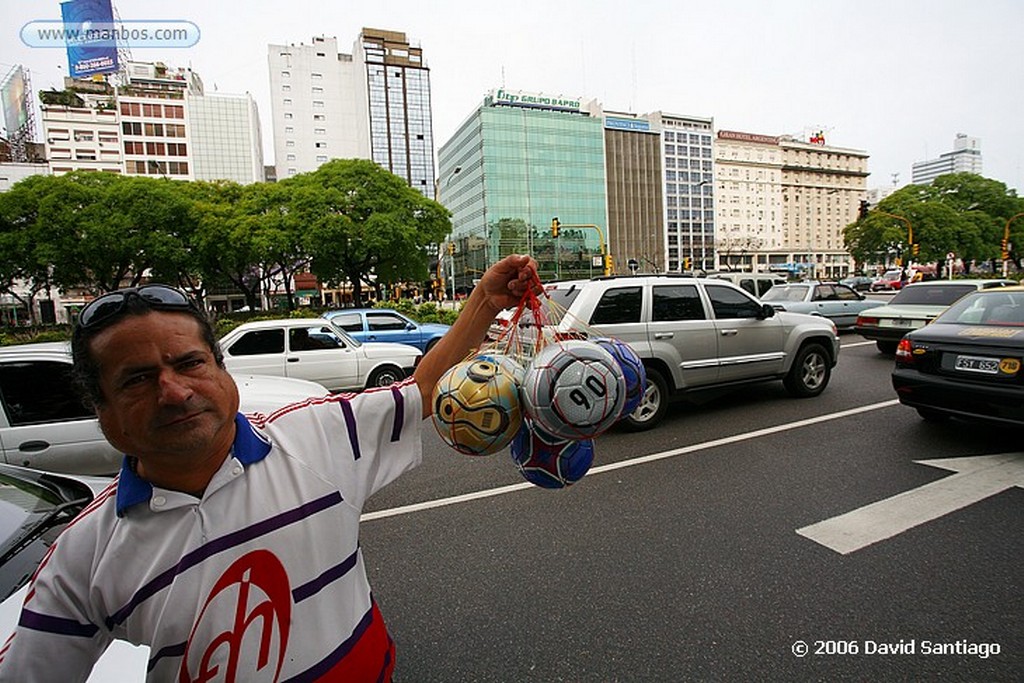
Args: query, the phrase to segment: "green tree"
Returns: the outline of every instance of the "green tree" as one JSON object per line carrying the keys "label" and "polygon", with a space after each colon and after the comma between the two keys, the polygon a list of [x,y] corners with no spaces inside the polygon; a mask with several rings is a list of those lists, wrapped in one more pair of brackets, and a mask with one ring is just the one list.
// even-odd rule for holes
{"label": "green tree", "polygon": [[35,324],[34,300],[39,293],[49,290],[52,284],[52,265],[55,254],[52,248],[50,231],[39,221],[39,205],[59,181],[57,177],[37,175],[25,179],[15,184],[8,192],[0,193],[0,293],[8,294],[28,309],[31,323]]}
{"label": "green tree", "polygon": [[252,310],[258,309],[261,280],[258,266],[259,258],[255,235],[256,231],[256,220],[244,211],[242,206],[245,190],[242,185],[228,181],[190,183],[188,190],[191,202],[190,219],[193,228],[189,244],[196,268],[207,290],[219,284],[231,284],[244,294],[247,306]]}
{"label": "green tree", "polygon": [[[1002,183],[973,174],[962,173],[940,176],[930,185],[908,185],[882,200],[866,217],[844,228],[844,237],[847,249],[858,262],[882,261],[887,253],[899,252],[905,259],[911,257],[907,223],[913,231],[913,242],[919,245],[919,253],[912,259],[922,262],[942,261],[951,251],[968,263],[972,260],[986,260],[995,258],[1000,249],[1003,224],[1016,211],[1024,210],[1021,200]],[[1024,236],[1024,224],[1019,230]]]}
{"label": "green tree", "polygon": [[448,211],[438,203],[426,198],[403,180],[368,160],[333,160],[312,173],[297,176],[289,181],[295,186],[292,206],[297,220],[304,226],[311,270],[323,283],[338,283],[346,280],[352,284],[354,301],[361,306],[363,287],[406,281],[423,281],[428,275],[428,246],[439,242],[451,229]]}
{"label": "green tree", "polygon": [[252,222],[255,253],[259,259],[264,288],[268,291],[281,287],[285,290],[288,310],[294,310],[296,306],[292,287],[294,275],[307,269],[311,260],[304,244],[302,220],[293,207],[297,186],[289,181],[278,183],[258,183],[246,186],[243,194],[242,211]]}

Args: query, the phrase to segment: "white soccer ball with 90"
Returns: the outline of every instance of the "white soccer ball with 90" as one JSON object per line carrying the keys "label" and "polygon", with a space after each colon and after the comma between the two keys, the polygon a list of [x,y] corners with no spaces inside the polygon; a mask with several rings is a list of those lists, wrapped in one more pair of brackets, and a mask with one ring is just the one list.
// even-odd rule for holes
{"label": "white soccer ball with 90", "polygon": [[597,435],[609,428],[617,419],[626,399],[626,382],[620,365],[608,351],[591,342],[579,340],[568,340],[547,346],[531,361],[522,384],[522,399],[524,410],[542,429],[555,436],[565,439],[586,439]]}

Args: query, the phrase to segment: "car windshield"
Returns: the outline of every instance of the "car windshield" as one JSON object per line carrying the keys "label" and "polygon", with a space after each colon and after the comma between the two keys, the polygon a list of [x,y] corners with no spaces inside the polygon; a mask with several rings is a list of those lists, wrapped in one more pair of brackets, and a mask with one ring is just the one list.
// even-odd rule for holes
{"label": "car windshield", "polygon": [[890,305],[913,305],[948,306],[965,295],[978,289],[973,285],[912,285],[904,288],[891,299]]}
{"label": "car windshield", "polygon": [[580,292],[580,288],[574,286],[564,289],[553,289],[547,292],[551,300],[560,306],[561,308],[568,309]]}
{"label": "car windshield", "polygon": [[332,329],[344,342],[348,346],[355,348],[360,347],[362,343],[351,336],[330,318],[328,321]]}
{"label": "car windshield", "polygon": [[808,292],[809,286],[805,285],[776,285],[770,289],[761,296],[761,300],[766,302],[779,301],[800,302],[805,300]]}
{"label": "car windshield", "polygon": [[0,599],[5,599],[26,582],[59,532],[92,498],[87,490],[81,491],[74,487],[45,486],[31,475],[23,476],[14,468],[0,469],[0,558]]}
{"label": "car windshield", "polygon": [[1024,292],[977,292],[959,300],[936,318],[935,323],[995,326],[1002,327],[1017,327],[1024,326]]}

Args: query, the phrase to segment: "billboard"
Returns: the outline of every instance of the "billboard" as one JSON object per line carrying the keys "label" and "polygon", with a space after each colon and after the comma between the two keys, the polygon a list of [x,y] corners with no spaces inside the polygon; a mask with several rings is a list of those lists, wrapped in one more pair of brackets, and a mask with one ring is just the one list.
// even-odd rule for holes
{"label": "billboard", "polygon": [[28,96],[25,73],[22,66],[16,65],[6,76],[0,86],[0,100],[2,100],[3,118],[8,137],[11,137],[28,122]]}
{"label": "billboard", "polygon": [[76,78],[118,71],[117,42],[112,36],[114,27],[111,0],[70,0],[61,4],[62,18],[68,57],[70,75]]}

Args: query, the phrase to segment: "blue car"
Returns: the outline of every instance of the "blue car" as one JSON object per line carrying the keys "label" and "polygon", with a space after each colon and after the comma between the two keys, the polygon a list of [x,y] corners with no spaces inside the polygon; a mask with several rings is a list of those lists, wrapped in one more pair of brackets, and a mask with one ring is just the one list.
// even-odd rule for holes
{"label": "blue car", "polygon": [[408,344],[425,353],[450,329],[450,325],[430,323],[418,323],[391,309],[346,309],[325,312],[322,317],[329,319],[357,340],[365,342],[387,342]]}

